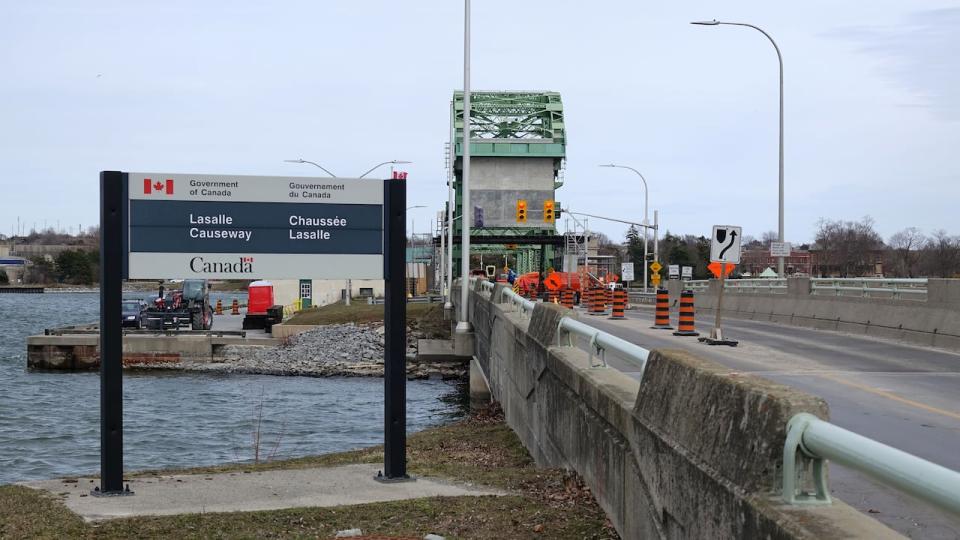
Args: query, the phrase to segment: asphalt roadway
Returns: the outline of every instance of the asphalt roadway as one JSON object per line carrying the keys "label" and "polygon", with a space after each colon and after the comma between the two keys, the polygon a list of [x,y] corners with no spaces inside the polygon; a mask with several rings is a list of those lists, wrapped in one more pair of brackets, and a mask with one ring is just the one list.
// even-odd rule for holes
{"label": "asphalt roadway", "polygon": [[[736,370],[761,376],[824,398],[830,406],[831,423],[954,470],[960,470],[960,354],[887,340],[757,321],[730,319],[722,321],[724,337],[739,340],[738,347],[709,346],[692,337],[673,336],[671,331],[650,329],[654,313],[649,306],[627,311],[626,320],[611,320],[604,316],[590,316],[582,312],[581,321],[648,349],[685,349]],[[960,520],[913,498],[875,482],[855,471],[830,464],[831,494],[910,538],[960,539]],[[609,365],[635,377],[639,377],[639,367],[634,363],[607,356]],[[713,316],[696,318],[697,330],[706,337],[713,325]]]}

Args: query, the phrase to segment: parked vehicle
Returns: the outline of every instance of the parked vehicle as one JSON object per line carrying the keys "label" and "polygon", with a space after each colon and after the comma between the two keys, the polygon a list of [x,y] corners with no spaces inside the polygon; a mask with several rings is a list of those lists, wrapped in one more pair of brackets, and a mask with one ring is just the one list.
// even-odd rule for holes
{"label": "parked vehicle", "polygon": [[125,328],[131,328],[140,329],[143,324],[142,318],[143,310],[143,305],[142,301],[136,300],[124,300],[122,303],[122,319],[121,326]]}

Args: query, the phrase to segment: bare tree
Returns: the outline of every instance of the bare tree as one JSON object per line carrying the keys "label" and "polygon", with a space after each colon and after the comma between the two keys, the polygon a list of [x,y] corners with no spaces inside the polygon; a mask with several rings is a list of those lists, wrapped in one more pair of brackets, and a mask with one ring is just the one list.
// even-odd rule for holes
{"label": "bare tree", "polygon": [[889,239],[888,244],[891,249],[897,273],[899,276],[910,277],[914,277],[916,271],[916,267],[920,254],[920,249],[927,243],[927,239],[920,229],[915,227],[908,227],[892,235]]}
{"label": "bare tree", "polygon": [[764,248],[770,248],[772,243],[778,241],[779,236],[777,232],[773,231],[765,231],[761,236],[761,242]]}
{"label": "bare tree", "polygon": [[874,221],[868,216],[858,222],[820,219],[816,239],[818,245],[819,269],[820,274],[837,274],[842,277],[857,277],[872,272],[879,251],[883,246],[882,238],[873,228]]}
{"label": "bare tree", "polygon": [[939,230],[932,233],[923,249],[922,255],[923,269],[926,274],[944,278],[952,277],[960,273],[960,237],[950,235],[944,230]]}

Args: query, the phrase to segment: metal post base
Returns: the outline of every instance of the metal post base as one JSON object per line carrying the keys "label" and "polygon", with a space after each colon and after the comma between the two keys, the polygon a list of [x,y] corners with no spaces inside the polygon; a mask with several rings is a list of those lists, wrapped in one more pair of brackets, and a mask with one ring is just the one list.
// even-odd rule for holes
{"label": "metal post base", "polygon": [[388,484],[414,482],[416,481],[416,478],[410,475],[404,475],[400,477],[390,478],[383,475],[382,471],[378,470],[377,475],[374,476],[374,480],[381,483]]}
{"label": "metal post base", "polygon": [[95,497],[112,497],[127,496],[131,496],[135,494],[135,492],[130,490],[129,484],[126,484],[124,489],[119,491],[101,491],[99,487],[95,487],[89,494]]}
{"label": "metal post base", "polygon": [[710,337],[703,337],[699,338],[699,341],[711,345],[724,345],[733,347],[737,347],[738,341],[724,338],[720,328],[714,328],[711,332]]}
{"label": "metal post base", "polygon": [[737,347],[738,341],[736,340],[723,339],[703,338],[699,338],[700,341],[705,343],[709,345],[725,345],[733,347]]}

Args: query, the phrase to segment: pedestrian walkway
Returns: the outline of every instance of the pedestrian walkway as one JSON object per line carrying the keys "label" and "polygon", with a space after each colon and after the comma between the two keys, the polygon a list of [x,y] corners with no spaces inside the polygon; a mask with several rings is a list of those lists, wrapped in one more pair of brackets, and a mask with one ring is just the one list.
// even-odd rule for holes
{"label": "pedestrian walkway", "polygon": [[152,516],[197,513],[274,510],[303,507],[327,507],[443,496],[447,497],[497,495],[506,495],[503,491],[459,484],[433,478],[417,478],[411,482],[382,483],[375,480],[378,466],[367,464],[353,464],[339,467],[220,473],[147,476],[129,478],[129,484],[134,496],[96,497],[89,494],[100,481],[87,478],[65,480],[58,479],[24,483],[29,487],[46,491],[55,497],[60,497],[68,508],[88,521],[92,521],[137,516]]}

